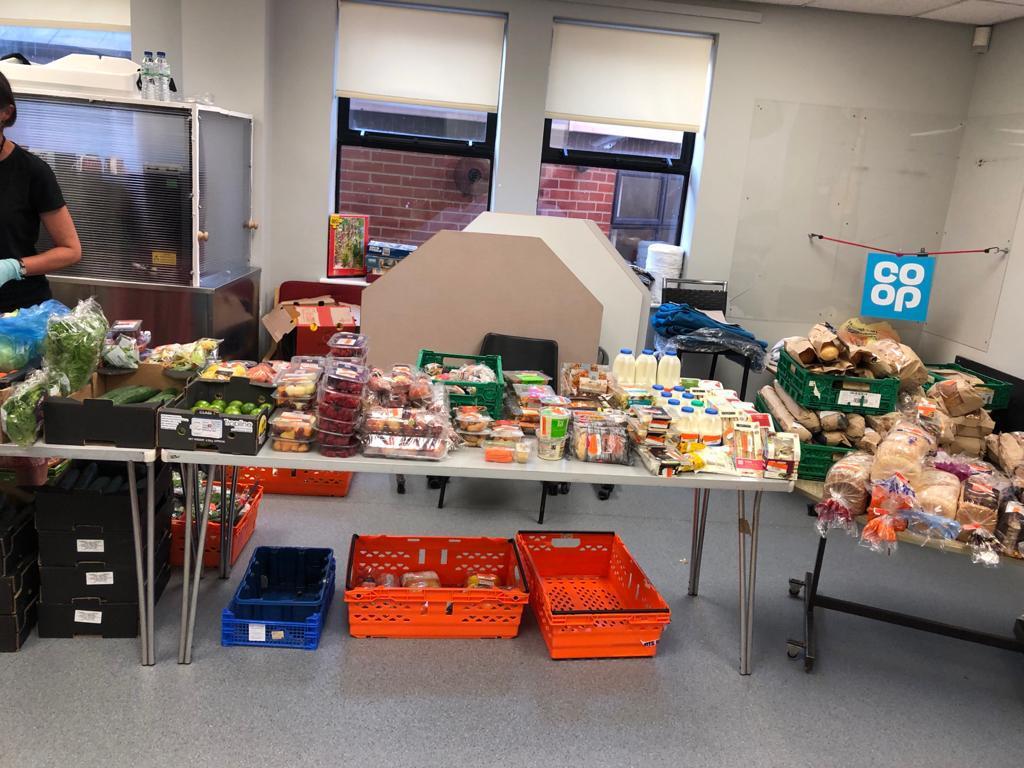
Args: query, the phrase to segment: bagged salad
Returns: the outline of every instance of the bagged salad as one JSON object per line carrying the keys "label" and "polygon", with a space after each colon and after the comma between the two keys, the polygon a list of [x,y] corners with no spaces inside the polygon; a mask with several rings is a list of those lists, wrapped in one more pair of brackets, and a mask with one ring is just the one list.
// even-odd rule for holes
{"label": "bagged salad", "polygon": [[44,344],[44,366],[55,374],[66,375],[71,392],[77,391],[87,383],[96,368],[108,328],[108,322],[98,302],[93,297],[80,302],[69,314],[49,317]]}
{"label": "bagged salad", "polygon": [[66,396],[71,390],[66,376],[51,370],[36,370],[24,381],[14,386],[12,393],[0,408],[0,423],[7,436],[17,445],[25,447],[32,445],[35,441],[41,424],[41,412],[44,395]]}

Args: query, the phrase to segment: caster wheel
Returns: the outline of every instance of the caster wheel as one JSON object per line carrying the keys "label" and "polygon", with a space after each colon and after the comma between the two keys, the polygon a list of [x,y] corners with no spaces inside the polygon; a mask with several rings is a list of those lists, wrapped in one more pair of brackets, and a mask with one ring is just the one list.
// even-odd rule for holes
{"label": "caster wheel", "polygon": [[803,582],[796,580],[790,580],[788,589],[790,597],[798,597],[804,585]]}
{"label": "caster wheel", "polygon": [[606,490],[602,490],[597,493],[599,500],[606,501],[610,498],[611,492]]}
{"label": "caster wheel", "polygon": [[554,496],[558,495],[559,491],[558,485],[554,483],[546,485],[546,489],[549,496]]}
{"label": "caster wheel", "polygon": [[428,477],[428,488],[434,490],[439,490],[442,485],[442,480],[437,477]]}
{"label": "caster wheel", "polygon": [[405,495],[406,491],[405,481],[400,481],[397,485],[397,493]]}
{"label": "caster wheel", "polygon": [[567,481],[559,484],[558,489],[560,494],[568,494],[570,489],[570,485]]}
{"label": "caster wheel", "polygon": [[793,659],[798,658],[801,652],[801,648],[799,645],[789,642],[791,643],[787,643],[787,648],[786,653],[788,658]]}

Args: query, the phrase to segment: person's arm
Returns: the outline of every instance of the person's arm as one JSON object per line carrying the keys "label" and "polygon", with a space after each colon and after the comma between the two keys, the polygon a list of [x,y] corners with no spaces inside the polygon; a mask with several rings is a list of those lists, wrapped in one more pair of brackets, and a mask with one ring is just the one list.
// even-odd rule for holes
{"label": "person's arm", "polygon": [[81,245],[74,224],[66,205],[57,209],[40,214],[40,218],[54,244],[53,248],[33,256],[22,258],[28,275],[46,274],[78,263],[81,259]]}

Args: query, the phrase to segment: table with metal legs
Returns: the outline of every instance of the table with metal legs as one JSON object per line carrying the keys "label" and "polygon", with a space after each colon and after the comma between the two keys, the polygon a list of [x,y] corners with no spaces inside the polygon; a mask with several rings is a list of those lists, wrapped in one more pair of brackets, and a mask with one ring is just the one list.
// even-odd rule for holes
{"label": "table with metal legs", "polygon": [[[681,495],[692,489],[694,496],[694,524],[691,541],[690,595],[697,595],[710,495],[711,490],[736,491],[738,495],[740,630],[740,673],[746,675],[751,671],[751,651],[760,505],[763,492],[790,492],[794,484],[790,481],[705,474],[691,474],[670,478],[651,475],[643,467],[586,463],[567,460],[504,465],[485,462],[481,451],[461,451],[440,462],[421,462],[360,456],[344,459],[322,457],[315,450],[304,454],[274,452],[266,447],[254,457],[229,456],[198,451],[163,450],[164,461],[182,463],[186,501],[185,519],[190,520],[201,491],[195,477],[201,467],[208,478],[214,478],[218,468],[240,463],[254,467],[363,472],[399,475],[420,475],[563,483],[631,485],[668,488]],[[196,518],[195,547],[192,526],[186,526],[185,561],[178,662],[185,664],[191,663],[200,577],[202,573],[202,554],[207,534],[212,483],[207,483]],[[222,518],[221,575],[226,577],[225,557],[230,558],[231,538],[231,518]],[[753,493],[750,518],[746,510],[746,493]],[[224,475],[222,489],[229,488]],[[226,499],[221,508],[231,509]]]}

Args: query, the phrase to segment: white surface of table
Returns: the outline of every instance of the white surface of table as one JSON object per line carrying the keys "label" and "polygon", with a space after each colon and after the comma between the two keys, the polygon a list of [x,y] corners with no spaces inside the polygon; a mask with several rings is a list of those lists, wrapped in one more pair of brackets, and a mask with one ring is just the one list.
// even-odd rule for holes
{"label": "white surface of table", "polygon": [[483,449],[464,447],[440,461],[409,460],[358,456],[347,458],[322,457],[317,450],[306,453],[272,451],[269,441],[255,457],[204,451],[185,451],[174,449],[162,449],[164,461],[203,465],[360,472],[448,477],[669,487],[684,489],[732,490],[754,492],[791,492],[793,485],[792,481],[752,478],[705,473],[689,473],[673,477],[662,477],[651,474],[638,462],[632,466],[590,463],[567,459],[552,461],[539,459],[534,450],[527,464],[485,462]]}
{"label": "white surface of table", "polygon": [[33,446],[24,447],[11,443],[0,444],[0,457],[15,457],[44,458],[57,457],[71,459],[152,463],[157,459],[157,448],[124,448],[109,446],[89,445],[85,446],[57,445],[48,444],[44,441],[37,441]]}
{"label": "white surface of table", "polygon": [[357,287],[368,287],[371,283],[364,278],[358,277],[344,277],[338,278],[322,277],[318,279],[321,284],[341,285],[345,285]]}

